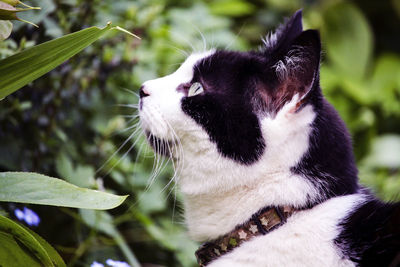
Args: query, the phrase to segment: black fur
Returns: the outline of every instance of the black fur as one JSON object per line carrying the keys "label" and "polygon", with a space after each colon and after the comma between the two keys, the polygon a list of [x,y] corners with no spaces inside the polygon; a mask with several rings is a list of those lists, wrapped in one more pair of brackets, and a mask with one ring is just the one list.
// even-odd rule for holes
{"label": "black fur", "polygon": [[317,115],[313,123],[309,143],[310,146],[308,151],[303,157],[297,166],[292,167],[292,171],[297,174],[301,174],[312,182],[320,192],[320,199],[309,201],[309,206],[312,206],[331,197],[356,193],[359,189],[357,173],[357,168],[355,164],[350,136],[343,122],[340,118],[336,111],[323,97],[319,89],[312,93],[310,100]]}
{"label": "black fur", "polygon": [[265,143],[262,136],[259,121],[251,105],[251,99],[254,94],[254,88],[253,77],[260,67],[257,58],[247,53],[243,53],[222,51],[218,51],[211,56],[203,60],[196,65],[194,69],[194,76],[192,82],[201,82],[205,91],[204,93],[193,97],[184,97],[182,100],[182,108],[184,112],[190,116],[203,127],[210,137],[211,141],[215,142],[221,154],[243,164],[251,164],[258,160],[265,147]]}
{"label": "black fur", "polygon": [[335,242],[342,250],[344,256],[357,264],[357,266],[364,267],[387,266],[393,267],[400,266],[400,203],[384,203],[370,196],[370,199],[364,203],[354,211],[338,225],[343,229],[339,236],[336,238]]}

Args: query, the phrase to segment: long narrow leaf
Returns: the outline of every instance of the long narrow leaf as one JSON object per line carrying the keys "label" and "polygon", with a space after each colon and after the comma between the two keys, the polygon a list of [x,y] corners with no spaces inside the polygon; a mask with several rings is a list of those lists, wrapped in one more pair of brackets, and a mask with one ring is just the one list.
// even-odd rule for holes
{"label": "long narrow leaf", "polygon": [[19,53],[4,59],[0,61],[0,100],[32,81],[43,75],[56,67],[66,60],[70,58],[97,40],[107,32],[112,29],[115,29],[127,32],[118,27],[111,27],[110,22],[105,28],[92,27],[70,34],[64,36],[27,49]]}
{"label": "long narrow leaf", "polygon": [[4,172],[0,174],[0,201],[39,204],[57,206],[70,207],[88,209],[100,209],[98,210],[110,209],[118,206],[125,200],[127,196],[119,196],[95,190],[77,187],[62,180],[35,173],[21,172]]}
{"label": "long narrow leaf", "polygon": [[18,240],[28,248],[30,254],[40,260],[42,266],[50,267],[55,266],[49,255],[46,250],[36,238],[29,232],[23,227],[14,222],[6,217],[0,216],[0,232],[4,232],[11,235]]}

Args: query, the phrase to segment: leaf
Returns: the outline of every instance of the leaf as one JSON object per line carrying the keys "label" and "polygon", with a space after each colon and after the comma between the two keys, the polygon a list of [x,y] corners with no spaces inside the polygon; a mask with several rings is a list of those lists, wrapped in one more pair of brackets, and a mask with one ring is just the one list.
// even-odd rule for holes
{"label": "leaf", "polygon": [[56,159],[56,169],[60,177],[73,184],[77,186],[87,188],[94,187],[96,183],[94,178],[95,174],[93,167],[85,165],[78,165],[75,169],[73,166],[71,161],[64,153],[60,153]]}
{"label": "leaf", "polygon": [[79,210],[81,216],[86,225],[90,226],[91,228],[109,235],[114,236],[117,232],[117,231],[113,223],[113,219],[110,214],[104,211],[86,210],[80,209],[82,210]]}
{"label": "leaf", "polygon": [[33,10],[35,9],[39,9],[41,8],[27,6],[29,7],[27,8],[22,9],[20,8],[16,8],[13,6],[9,4],[2,1],[0,1],[0,20],[17,20],[25,22],[33,25],[37,27],[39,27],[38,26],[31,22],[21,19],[17,17],[16,13],[23,11]]}
{"label": "leaf", "polygon": [[98,210],[110,209],[118,206],[125,200],[127,196],[119,196],[104,192],[77,187],[62,180],[35,173],[23,172],[2,172],[0,175],[0,201],[38,204],[89,209],[100,209]]}
{"label": "leaf", "polygon": [[15,7],[15,6],[19,4],[21,2],[18,0],[0,0],[0,2],[3,2],[10,5]]}
{"label": "leaf", "polygon": [[16,8],[11,5],[0,1],[0,20],[16,20],[18,19],[16,15],[16,14],[18,11]]}
{"label": "leaf", "polygon": [[13,25],[10,21],[6,20],[0,20],[0,41],[2,41],[8,38],[11,33]]}
{"label": "leaf", "polygon": [[0,100],[32,81],[45,74],[85,48],[109,31],[113,29],[121,30],[121,28],[112,27],[110,22],[105,28],[92,27],[73,33],[64,36],[44,43],[27,49],[21,52],[0,61]]}
{"label": "leaf", "polygon": [[0,231],[0,266],[17,267],[23,266],[38,267],[42,266],[40,262],[30,253],[27,253],[25,247],[20,245],[16,239],[15,240],[13,236],[2,231]]}
{"label": "leaf", "polygon": [[210,3],[210,10],[213,14],[225,16],[241,16],[250,14],[255,11],[253,10],[255,9],[253,5],[252,4],[245,1],[239,0],[221,0],[217,1],[214,1]]}
{"label": "leaf", "polygon": [[[53,262],[46,250],[38,240],[28,231],[24,227],[5,217],[0,216],[0,235],[2,244],[5,240],[9,245],[15,248],[10,250],[17,254],[13,257],[17,258],[22,254],[26,254],[25,257],[27,259],[31,258],[31,262],[39,261],[37,262],[41,264],[34,264],[37,266],[65,266],[64,262]],[[17,240],[24,245],[26,249],[25,249],[18,244],[18,242],[13,243],[11,238]],[[4,262],[6,263],[0,265],[3,266],[8,266],[8,262]],[[3,260],[8,260],[0,258],[0,263]],[[22,266],[27,266],[25,262]]]}
{"label": "leaf", "polygon": [[165,194],[165,190],[163,190],[163,188],[160,182],[160,180],[156,180],[151,186],[149,189],[139,194],[138,201],[138,205],[141,211],[145,212],[147,214],[154,212],[159,212],[165,209],[166,207],[166,203],[165,199],[167,198]]}
{"label": "leaf", "polygon": [[400,168],[400,135],[392,134],[386,134],[373,139],[371,151],[369,155],[365,159],[364,165],[371,167],[377,167],[396,168]]}
{"label": "leaf", "polygon": [[377,60],[370,84],[371,84],[371,90],[374,94],[374,99],[381,107],[385,111],[390,114],[390,113],[400,115],[399,95],[400,93],[400,77],[399,73],[400,67],[400,57],[394,54],[385,54],[380,56]]}
{"label": "leaf", "polygon": [[117,228],[114,225],[112,216],[108,213],[104,211],[84,210],[80,210],[81,217],[86,224],[92,228],[102,232],[112,237],[128,260],[129,264],[133,267],[137,267],[141,266],[136,257],[131,250],[126,242],[124,238],[119,232]]}
{"label": "leaf", "polygon": [[327,55],[331,62],[336,65],[336,68],[340,70],[345,74],[352,78],[362,79],[366,73],[367,67],[371,59],[373,43],[371,30],[366,19],[358,8],[348,2],[342,2],[332,6],[326,10],[324,14],[325,22],[325,29],[323,39],[326,46]]}
{"label": "leaf", "polygon": [[21,225],[24,229],[30,233],[40,244],[46,251],[55,266],[65,266],[65,264],[63,260],[56,250],[45,240],[40,236],[36,233],[30,229],[22,225]]}

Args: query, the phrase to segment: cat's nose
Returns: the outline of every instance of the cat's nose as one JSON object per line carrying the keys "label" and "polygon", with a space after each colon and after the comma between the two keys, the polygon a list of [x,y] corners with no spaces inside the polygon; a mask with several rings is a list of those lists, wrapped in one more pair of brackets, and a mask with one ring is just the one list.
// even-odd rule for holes
{"label": "cat's nose", "polygon": [[139,93],[140,98],[142,98],[146,97],[150,95],[148,91],[143,84],[140,88]]}

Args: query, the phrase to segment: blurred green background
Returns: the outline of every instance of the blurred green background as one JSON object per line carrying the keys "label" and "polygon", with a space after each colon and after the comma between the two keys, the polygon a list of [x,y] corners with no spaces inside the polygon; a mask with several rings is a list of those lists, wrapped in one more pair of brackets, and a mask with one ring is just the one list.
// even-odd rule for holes
{"label": "blurred green background", "polygon": [[[69,266],[89,266],[94,260],[104,263],[107,258],[123,260],[134,256],[145,266],[195,266],[194,250],[198,247],[185,234],[179,194],[173,185],[164,188],[172,174],[172,166],[167,165],[149,187],[149,180],[153,165],[152,153],[139,135],[133,135],[137,121],[135,108],[126,105],[138,103],[135,93],[143,81],[171,73],[185,59],[184,51],[203,50],[202,32],[209,46],[239,50],[257,49],[261,44],[260,39],[299,8],[303,8],[305,28],[318,28],[321,32],[324,52],[321,68],[321,85],[325,94],[339,112],[351,131],[362,183],[372,188],[383,200],[400,200],[400,1],[278,0],[219,0],[215,1],[153,0],[101,0],[31,0],[28,4],[42,7],[41,11],[27,12],[19,16],[40,25],[39,29],[16,21],[12,37],[0,44],[0,59],[34,45],[91,26],[105,26],[108,20],[142,37],[141,41],[118,32],[97,42],[53,71],[3,100],[0,109],[0,171],[33,171],[65,179],[80,186],[131,195],[120,208],[109,211],[91,211],[30,205],[41,216],[41,223],[35,230],[58,250]],[[17,205],[10,203],[0,205],[0,212],[12,214]]]}

